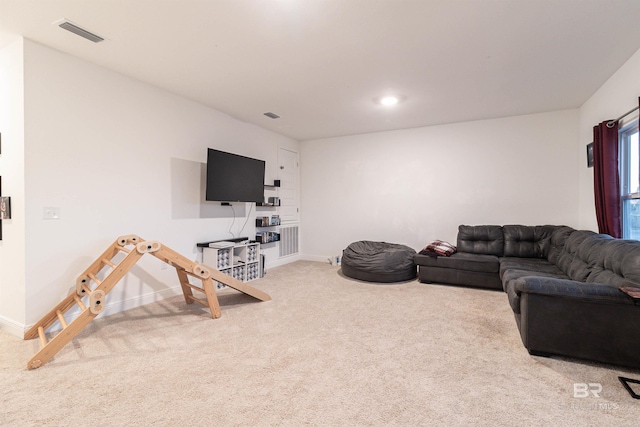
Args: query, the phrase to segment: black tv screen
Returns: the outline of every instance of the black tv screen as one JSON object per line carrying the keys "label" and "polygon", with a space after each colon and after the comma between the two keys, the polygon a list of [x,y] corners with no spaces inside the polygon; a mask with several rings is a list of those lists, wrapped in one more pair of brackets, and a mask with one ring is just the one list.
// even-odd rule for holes
{"label": "black tv screen", "polygon": [[265,165],[264,161],[209,148],[207,159],[206,201],[234,202],[254,202],[258,203],[264,201],[264,187]]}

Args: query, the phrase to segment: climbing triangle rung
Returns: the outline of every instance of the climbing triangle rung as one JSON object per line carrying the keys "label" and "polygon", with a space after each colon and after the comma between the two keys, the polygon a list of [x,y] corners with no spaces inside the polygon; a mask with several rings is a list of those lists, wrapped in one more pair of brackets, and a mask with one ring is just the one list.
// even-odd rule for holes
{"label": "climbing triangle rung", "polygon": [[127,248],[123,246],[116,246],[116,249],[121,250],[119,251],[127,252],[127,253],[131,252],[131,249]]}
{"label": "climbing triangle rung", "polygon": [[196,302],[206,307],[209,307],[209,304],[206,302],[202,300],[191,295],[187,295],[187,298],[192,301]]}
{"label": "climbing triangle rung", "polygon": [[44,329],[41,325],[39,328],[38,326],[38,333],[42,347],[45,347],[47,344],[47,342]]}
{"label": "climbing triangle rung", "polygon": [[80,298],[76,295],[74,295],[74,300],[79,307],[83,310],[86,310],[86,307]]}
{"label": "climbing triangle rung", "polygon": [[117,267],[116,266],[116,264],[105,258],[103,258],[102,261],[104,264],[109,266],[113,268]]}
{"label": "climbing triangle rung", "polygon": [[205,290],[197,286],[193,285],[192,284],[188,282],[183,284],[191,288],[200,292],[205,293]]}
{"label": "climbing triangle rung", "polygon": [[59,310],[56,312],[58,319],[63,329],[67,327],[67,324],[62,312]]}
{"label": "climbing triangle rung", "polygon": [[103,282],[97,278],[93,273],[88,273],[87,276],[92,280],[99,285]]}

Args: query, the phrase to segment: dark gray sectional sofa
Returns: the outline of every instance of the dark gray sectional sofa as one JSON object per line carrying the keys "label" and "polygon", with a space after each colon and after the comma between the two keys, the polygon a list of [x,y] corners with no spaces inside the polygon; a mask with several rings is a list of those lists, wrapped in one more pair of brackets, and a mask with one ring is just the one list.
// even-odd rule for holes
{"label": "dark gray sectional sofa", "polygon": [[547,356],[559,355],[631,367],[640,369],[640,300],[635,300],[618,288],[623,287],[640,288],[640,241],[614,239],[610,236],[563,226],[546,225],[542,226],[507,225],[470,226],[460,225],[456,244],[458,252],[449,257],[435,257],[419,254],[415,256],[419,280],[426,283],[442,283],[502,290],[506,293],[524,345],[531,354]]}

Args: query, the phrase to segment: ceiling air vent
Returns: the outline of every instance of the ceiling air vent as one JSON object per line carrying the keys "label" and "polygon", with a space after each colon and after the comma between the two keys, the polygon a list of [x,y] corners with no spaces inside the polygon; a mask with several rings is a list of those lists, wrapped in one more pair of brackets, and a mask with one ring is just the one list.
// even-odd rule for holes
{"label": "ceiling air vent", "polygon": [[277,115],[276,114],[271,112],[268,112],[263,114],[268,117],[273,119],[277,119],[281,117]]}
{"label": "ceiling air vent", "polygon": [[105,39],[74,24],[66,20],[64,20],[58,23],[57,23],[59,27],[71,32],[77,35],[93,42],[98,43],[104,41]]}

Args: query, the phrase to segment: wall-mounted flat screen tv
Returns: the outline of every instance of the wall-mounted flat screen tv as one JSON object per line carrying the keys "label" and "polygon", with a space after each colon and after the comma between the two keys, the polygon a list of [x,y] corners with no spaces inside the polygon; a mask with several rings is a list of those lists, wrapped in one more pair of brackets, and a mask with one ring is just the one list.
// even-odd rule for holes
{"label": "wall-mounted flat screen tv", "polygon": [[254,202],[258,203],[264,201],[264,189],[265,161],[213,149],[209,148],[207,159],[206,200],[210,201],[231,202]]}

